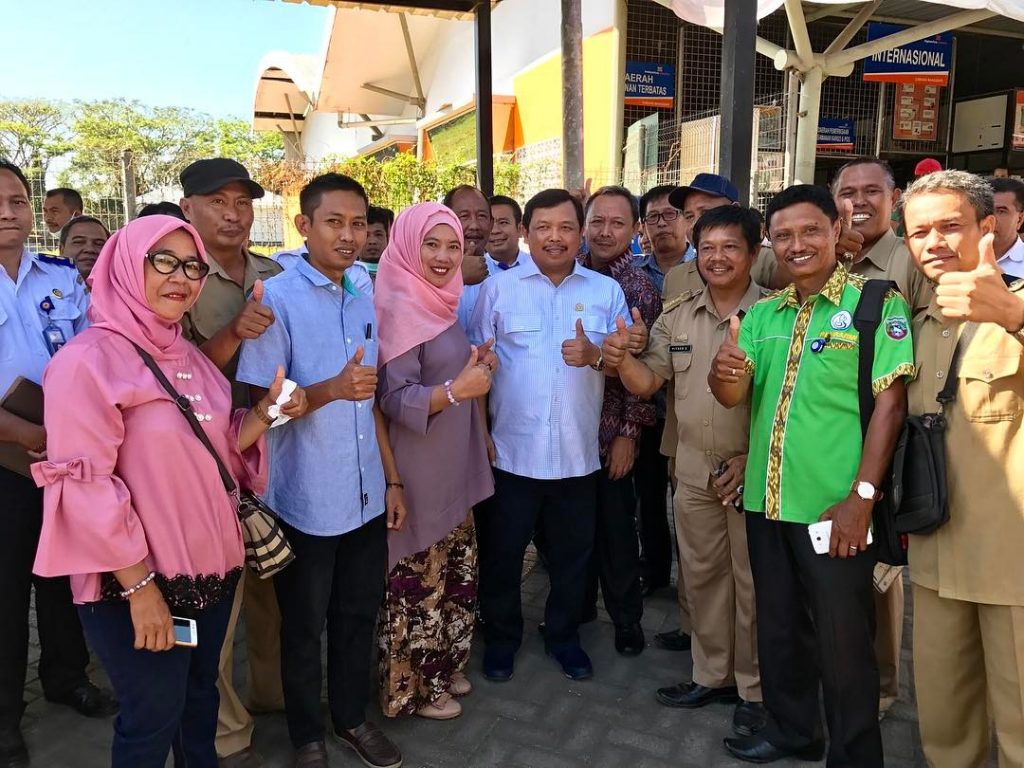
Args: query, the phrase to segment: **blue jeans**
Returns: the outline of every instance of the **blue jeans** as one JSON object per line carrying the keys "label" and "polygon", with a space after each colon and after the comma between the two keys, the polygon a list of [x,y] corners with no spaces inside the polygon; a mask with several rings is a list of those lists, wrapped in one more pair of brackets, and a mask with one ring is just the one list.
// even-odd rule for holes
{"label": "blue jeans", "polygon": [[87,639],[108,673],[120,704],[120,712],[114,724],[111,768],[164,768],[168,753],[173,750],[175,768],[217,768],[218,762],[215,747],[219,695],[216,686],[219,660],[231,608],[231,599],[225,599],[210,608],[188,615],[196,620],[198,640],[197,648],[175,647],[165,653],[134,649],[134,631],[128,605],[124,603],[95,603],[79,606],[79,613]]}

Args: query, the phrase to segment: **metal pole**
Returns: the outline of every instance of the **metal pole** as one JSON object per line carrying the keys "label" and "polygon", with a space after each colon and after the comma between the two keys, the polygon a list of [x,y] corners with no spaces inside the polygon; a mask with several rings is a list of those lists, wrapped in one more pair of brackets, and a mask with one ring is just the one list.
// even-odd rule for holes
{"label": "metal pole", "polygon": [[562,21],[561,34],[562,62],[563,146],[563,184],[569,189],[578,189],[584,186],[583,114],[582,23],[581,0],[561,0]]}
{"label": "metal pole", "polygon": [[721,120],[721,135],[719,147],[719,173],[732,181],[739,190],[742,205],[748,204],[750,197],[753,136],[755,63],[756,54],[757,0],[725,0],[723,42],[721,65],[720,114],[731,118]]}
{"label": "metal pole", "polygon": [[492,110],[493,94],[492,71],[491,0],[481,0],[475,7],[476,106],[477,162],[477,186],[488,196],[493,195],[494,177],[493,115]]}
{"label": "metal pole", "polygon": [[794,182],[796,145],[798,121],[798,108],[800,81],[798,74],[791,70],[787,70],[787,77],[785,147],[784,188],[791,186]]}
{"label": "metal pole", "polygon": [[794,168],[795,184],[814,184],[814,178],[821,91],[823,79],[823,73],[820,67],[814,67],[805,73],[800,92],[799,117]]}
{"label": "metal pole", "polygon": [[124,216],[125,224],[136,217],[136,182],[133,161],[133,154],[131,149],[125,149],[122,155],[122,181]]}
{"label": "metal pole", "polygon": [[878,104],[876,122],[877,120],[874,153],[875,157],[880,158],[881,156],[884,132],[884,125],[886,113],[887,87],[887,83],[880,81],[878,92]]}

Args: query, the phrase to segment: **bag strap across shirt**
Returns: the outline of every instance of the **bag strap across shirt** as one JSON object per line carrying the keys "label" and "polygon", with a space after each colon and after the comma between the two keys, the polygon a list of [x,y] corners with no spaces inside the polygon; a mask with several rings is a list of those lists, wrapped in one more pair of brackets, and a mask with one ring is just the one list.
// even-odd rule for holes
{"label": "bag strap across shirt", "polygon": [[229,495],[234,494],[237,488],[231,476],[216,450],[209,440],[193,411],[190,402],[185,395],[178,393],[159,367],[151,355],[133,342],[134,347],[143,361],[174,401],[194,433],[215,460],[223,484]]}

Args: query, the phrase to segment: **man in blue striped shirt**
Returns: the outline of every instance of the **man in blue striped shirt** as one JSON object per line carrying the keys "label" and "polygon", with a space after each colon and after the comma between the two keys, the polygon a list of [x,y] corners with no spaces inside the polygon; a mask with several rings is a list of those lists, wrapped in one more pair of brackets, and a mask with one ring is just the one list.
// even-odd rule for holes
{"label": "man in blue striped shirt", "polygon": [[526,205],[522,226],[533,258],[484,282],[470,325],[470,338],[477,344],[493,337],[501,364],[494,377],[489,399],[495,470],[495,497],[476,517],[480,556],[480,596],[486,646],[483,674],[490,680],[508,680],[513,674],[515,653],[523,640],[520,583],[523,555],[536,529],[543,533],[551,583],[545,614],[547,651],[556,658],[566,676],[577,680],[593,674],[590,660],[580,646],[578,632],[594,535],[597,474],[601,467],[597,440],[604,386],[600,345],[621,316],[628,325],[631,316],[622,290],[616,281],[577,264],[583,220],[582,204],[565,190],[551,189],[534,196]]}

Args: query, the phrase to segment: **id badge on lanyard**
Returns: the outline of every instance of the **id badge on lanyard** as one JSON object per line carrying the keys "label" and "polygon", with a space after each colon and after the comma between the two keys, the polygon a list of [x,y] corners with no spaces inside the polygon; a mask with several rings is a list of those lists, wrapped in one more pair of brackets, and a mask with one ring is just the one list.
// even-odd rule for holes
{"label": "id badge on lanyard", "polygon": [[64,333],[53,321],[50,317],[50,314],[55,307],[52,301],[48,295],[39,305],[41,310],[46,314],[48,322],[43,331],[44,341],[51,356],[67,343]]}

